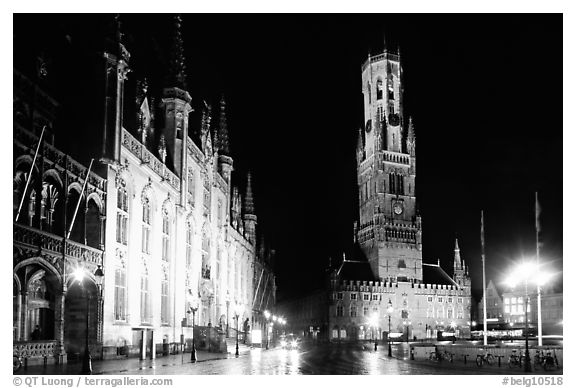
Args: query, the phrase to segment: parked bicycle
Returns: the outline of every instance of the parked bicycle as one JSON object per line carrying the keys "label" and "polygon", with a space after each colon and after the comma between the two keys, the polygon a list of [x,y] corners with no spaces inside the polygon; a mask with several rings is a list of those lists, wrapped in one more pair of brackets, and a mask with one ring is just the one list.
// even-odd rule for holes
{"label": "parked bicycle", "polygon": [[534,365],[535,369],[541,366],[546,371],[550,370],[557,366],[557,361],[552,355],[549,349],[548,349],[545,355],[543,351],[537,350],[534,359]]}
{"label": "parked bicycle", "polygon": [[509,369],[514,367],[517,366],[521,368],[525,359],[525,357],[523,354],[521,355],[518,354],[516,349],[514,349],[509,357],[508,362]]}
{"label": "parked bicycle", "polygon": [[429,356],[429,360],[439,361],[446,360],[446,361],[453,362],[453,358],[454,354],[445,350],[442,352],[438,351],[434,351],[430,352]]}
{"label": "parked bicycle", "polygon": [[22,360],[15,352],[13,355],[13,372],[17,372],[22,366]]}
{"label": "parked bicycle", "polygon": [[482,367],[484,363],[488,363],[486,364],[491,365],[495,362],[495,358],[492,354],[488,353],[484,353],[486,354],[478,354],[476,358],[476,363],[478,367]]}

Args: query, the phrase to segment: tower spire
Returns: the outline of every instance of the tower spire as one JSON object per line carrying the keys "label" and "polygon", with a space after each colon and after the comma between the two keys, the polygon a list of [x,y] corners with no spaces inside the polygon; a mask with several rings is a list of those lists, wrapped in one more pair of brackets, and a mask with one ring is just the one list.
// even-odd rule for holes
{"label": "tower spire", "polygon": [[458,243],[458,239],[456,237],[455,241],[454,256],[454,269],[462,269],[462,262],[460,254],[460,251]]}
{"label": "tower spire", "polygon": [[246,193],[244,200],[244,214],[249,214],[253,215],[255,210],[254,209],[254,203],[252,189],[251,176],[251,172],[248,172],[247,176],[247,180]]}
{"label": "tower spire", "polygon": [[182,27],[182,20],[180,15],[176,15],[174,18],[174,34],[171,47],[169,66],[168,83],[167,87],[176,87],[186,89],[186,72],[184,52],[184,47],[181,29]]}
{"label": "tower spire", "polygon": [[218,134],[218,143],[219,153],[222,155],[230,155],[230,149],[228,132],[226,116],[226,104],[225,99],[223,94],[220,101],[220,112]]}

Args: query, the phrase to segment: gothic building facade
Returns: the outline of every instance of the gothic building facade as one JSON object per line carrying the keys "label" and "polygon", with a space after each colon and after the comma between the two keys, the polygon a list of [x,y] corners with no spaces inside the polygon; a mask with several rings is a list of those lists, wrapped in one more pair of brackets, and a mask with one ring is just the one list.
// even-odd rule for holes
{"label": "gothic building facade", "polygon": [[[415,336],[419,338],[435,336],[440,332],[450,331],[462,336],[470,332],[470,279],[456,240],[454,255],[453,276],[449,276],[438,264],[424,264],[422,253],[422,221],[417,209],[416,196],[416,140],[413,122],[405,117],[403,102],[403,78],[400,54],[385,49],[383,53],[369,57],[362,67],[362,88],[364,99],[364,127],[359,130],[357,146],[357,179],[359,191],[359,224],[355,224],[355,254],[352,260],[344,260],[341,266],[330,273],[330,338],[335,339],[381,338],[384,332],[391,331],[393,335]],[[441,279],[435,285],[427,279]]]}
{"label": "gothic building facade", "polygon": [[[40,105],[49,111],[42,116],[18,99],[20,92],[15,81],[14,158],[14,210],[24,197],[21,215],[14,225],[14,345],[20,354],[27,354],[41,342],[49,358],[63,361],[84,350],[85,319],[89,324],[88,339],[93,356],[114,357],[125,352],[153,358],[162,344],[187,342],[195,334],[233,335],[236,328],[242,331],[260,328],[265,320],[263,311],[274,308],[276,287],[273,267],[273,254],[258,231],[251,175],[236,177],[229,138],[225,98],[221,98],[214,108],[208,103],[194,104],[187,88],[180,20],[176,17],[167,78],[157,85],[160,91],[155,94],[144,78],[132,81],[130,55],[118,34],[115,44],[103,54],[105,93],[101,153],[92,155],[100,173],[91,172],[83,190],[88,169],[50,145],[50,131],[44,137],[38,160],[33,160],[42,122],[46,123],[51,104]],[[191,114],[195,105],[200,105],[201,121],[194,127]],[[33,178],[29,188],[25,187],[28,171],[34,163]],[[74,277],[78,269],[88,276],[81,284]],[[99,268],[104,275],[100,285],[94,275]],[[127,97],[129,88],[136,90],[134,102]],[[43,336],[31,335],[39,325]],[[26,79],[15,71],[15,80]],[[65,231],[74,224],[68,239]],[[36,90],[36,100],[45,95]],[[74,212],[79,217],[72,222]]]}

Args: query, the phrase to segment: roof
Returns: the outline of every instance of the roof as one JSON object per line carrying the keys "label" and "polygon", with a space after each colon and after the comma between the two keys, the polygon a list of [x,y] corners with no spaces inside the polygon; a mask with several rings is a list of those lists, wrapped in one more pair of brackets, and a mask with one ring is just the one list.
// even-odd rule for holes
{"label": "roof", "polygon": [[367,261],[351,260],[344,260],[341,265],[337,272],[338,277],[343,280],[359,280],[374,281],[376,280],[372,272],[370,265]]}
{"label": "roof", "polygon": [[455,281],[437,264],[433,264],[423,263],[423,283],[428,284],[436,284],[457,285]]}

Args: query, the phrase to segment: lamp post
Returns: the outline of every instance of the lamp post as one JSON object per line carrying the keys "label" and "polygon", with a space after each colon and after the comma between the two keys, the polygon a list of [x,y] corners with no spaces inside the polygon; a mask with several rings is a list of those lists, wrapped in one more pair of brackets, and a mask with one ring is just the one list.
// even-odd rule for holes
{"label": "lamp post", "polygon": [[275,327],[276,322],[277,324],[278,318],[276,315],[272,315],[272,321],[271,325],[272,331],[272,342],[275,343],[275,332],[277,329]]}
{"label": "lamp post", "polygon": [[238,335],[239,327],[239,316],[241,316],[245,307],[241,304],[237,302],[234,309],[235,310],[236,326],[236,351],[235,356],[238,357],[239,355],[239,339]]}
{"label": "lamp post", "polygon": [[388,348],[388,356],[392,358],[392,350],[390,340],[391,320],[391,316],[394,310],[392,304],[391,300],[389,299],[387,310],[388,316],[388,332],[387,336]]}
{"label": "lamp post", "polygon": [[198,300],[197,298],[194,298],[191,304],[188,312],[192,314],[193,318],[192,333],[192,341],[191,358],[191,362],[194,363],[197,361],[196,355],[195,340],[195,332],[194,334],[195,326],[195,314],[198,309],[199,305]]}
{"label": "lamp post", "polygon": [[229,293],[227,290],[226,297],[226,338],[229,338],[229,313],[230,297]]}
{"label": "lamp post", "polygon": [[[528,316],[528,301],[529,297],[528,290],[528,281],[536,275],[537,275],[537,268],[534,264],[527,262],[523,262],[514,272],[510,277],[507,282],[513,288],[519,280],[524,282],[524,293],[525,333],[525,372],[531,372],[530,356],[529,351],[529,336],[528,329],[529,331]],[[535,279],[540,283],[543,277]]]}
{"label": "lamp post", "polygon": [[265,322],[266,340],[266,350],[270,349],[269,348],[269,322],[271,315],[269,311],[265,309],[264,314],[266,320]]}
{"label": "lamp post", "polygon": [[[84,269],[78,268],[74,273],[74,277],[83,288],[86,296],[86,308],[87,306],[86,315],[85,348],[82,365],[82,369],[81,373],[89,375],[92,374],[91,356],[89,349],[89,330],[90,308],[90,295],[87,289],[83,284],[84,275]],[[94,274],[94,278],[99,292],[100,292],[104,275],[100,265],[98,267]]]}

